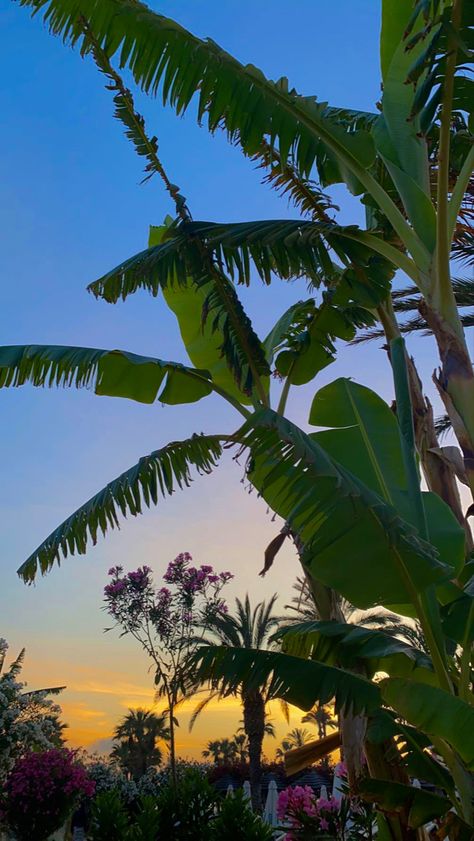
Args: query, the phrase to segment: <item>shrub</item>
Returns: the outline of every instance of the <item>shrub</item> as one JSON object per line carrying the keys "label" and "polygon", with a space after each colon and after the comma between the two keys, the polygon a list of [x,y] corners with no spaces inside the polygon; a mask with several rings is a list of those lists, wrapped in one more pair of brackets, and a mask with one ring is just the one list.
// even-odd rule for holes
{"label": "shrub", "polygon": [[163,840],[168,839],[175,841],[202,841],[210,836],[210,823],[214,820],[218,796],[206,779],[198,771],[190,770],[182,778],[176,787],[169,785],[163,788],[156,801],[159,814],[159,830],[158,837]]}
{"label": "shrub", "polygon": [[119,792],[117,789],[102,790],[94,799],[91,812],[91,818],[88,836],[91,841],[110,841],[111,838],[115,841],[126,841],[129,829],[129,816]]}
{"label": "shrub", "polygon": [[75,752],[63,749],[55,749],[47,751],[29,754],[17,761],[6,782],[4,800],[4,821],[15,834],[19,841],[42,841],[62,826],[80,798],[93,795],[95,786],[82,765],[77,761]]}
{"label": "shrub", "polygon": [[210,841],[272,841],[273,835],[273,829],[266,824],[261,818],[250,810],[242,791],[237,791],[233,797],[225,798],[222,802],[219,814],[213,824],[209,835]]}

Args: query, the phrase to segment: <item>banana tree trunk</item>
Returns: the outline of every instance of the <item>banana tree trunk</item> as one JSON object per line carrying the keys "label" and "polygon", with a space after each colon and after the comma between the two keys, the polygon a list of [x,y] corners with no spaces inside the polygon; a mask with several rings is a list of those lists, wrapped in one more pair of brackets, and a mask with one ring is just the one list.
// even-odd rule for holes
{"label": "banana tree trunk", "polygon": [[463,454],[465,470],[471,492],[474,499],[474,372],[461,325],[449,323],[440,312],[424,300],[420,304],[419,311],[430,327],[437,342],[441,365],[440,369],[432,376],[451,422]]}
{"label": "banana tree trunk", "polygon": [[[413,357],[408,357],[407,362],[416,444],[423,471],[429,490],[438,494],[451,509],[466,533],[466,548],[469,553],[473,548],[473,540],[468,521],[463,512],[458,487],[453,469],[432,451],[439,448],[438,436],[435,429],[432,405],[423,392],[423,388]],[[378,309],[378,314],[384,330],[388,346],[392,340],[401,336],[399,325],[390,300]],[[421,314],[426,318],[422,303],[420,307]]]}
{"label": "banana tree trunk", "polygon": [[429,490],[440,496],[446,504],[450,507],[458,521],[464,529],[466,537],[466,548],[469,553],[474,547],[472,535],[468,521],[464,515],[454,470],[433,451],[440,447],[435,427],[432,404],[423,393],[422,385],[413,358],[408,357],[408,371],[413,412],[415,436],[417,448],[420,458],[423,471]]}
{"label": "banana tree trunk", "polygon": [[244,729],[248,740],[249,770],[252,808],[256,811],[261,811],[262,807],[261,785],[262,773],[262,747],[264,734],[265,714],[265,703],[261,691],[256,690],[251,692],[243,692],[242,698],[243,703]]}

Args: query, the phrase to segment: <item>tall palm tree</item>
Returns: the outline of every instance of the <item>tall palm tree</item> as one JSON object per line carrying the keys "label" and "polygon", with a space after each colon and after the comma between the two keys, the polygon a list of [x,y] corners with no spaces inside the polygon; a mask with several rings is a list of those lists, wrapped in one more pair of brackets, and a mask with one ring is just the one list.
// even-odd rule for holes
{"label": "tall palm tree", "polygon": [[157,742],[169,742],[169,730],[164,716],[140,708],[135,710],[131,709],[114,731],[114,739],[117,743],[114,747],[111,755],[124,771],[134,779],[138,779],[145,774],[148,770],[161,764],[163,756]]}
{"label": "tall palm tree", "polygon": [[248,758],[248,749],[247,738],[244,732],[239,732],[234,735],[233,739],[233,743],[235,744],[237,756],[240,763],[245,763]]}
{"label": "tall palm tree", "polygon": [[276,751],[277,758],[283,759],[286,753],[291,750],[302,747],[313,739],[313,735],[305,728],[295,728],[290,731],[282,741],[280,746]]}
{"label": "tall palm tree", "polygon": [[333,728],[337,727],[337,721],[333,716],[332,710],[326,705],[318,704],[315,708],[304,715],[301,720],[302,723],[307,723],[315,725],[318,730],[318,734],[319,738],[326,738],[328,727]]}
{"label": "tall palm tree", "polygon": [[[209,630],[212,638],[205,641],[211,644],[219,643],[226,647],[257,650],[268,648],[270,635],[279,623],[279,619],[273,611],[277,597],[275,593],[268,602],[260,602],[252,609],[248,593],[244,600],[236,599],[236,609],[234,614],[217,614],[211,619]],[[262,744],[266,729],[266,706],[271,697],[268,684],[264,684],[258,688],[250,688],[244,682],[238,687],[243,709],[243,729],[247,740],[249,760],[249,773],[253,807],[257,809],[261,808]],[[210,683],[211,694],[199,704],[192,719],[192,723],[211,698],[220,694],[218,674]]]}

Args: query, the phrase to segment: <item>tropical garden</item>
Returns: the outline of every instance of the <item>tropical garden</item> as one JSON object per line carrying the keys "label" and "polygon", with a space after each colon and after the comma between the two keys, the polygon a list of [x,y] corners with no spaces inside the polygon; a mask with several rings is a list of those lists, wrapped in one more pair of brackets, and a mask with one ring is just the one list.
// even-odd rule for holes
{"label": "tropical garden", "polygon": [[[232,604],[225,589],[237,572],[196,565],[186,551],[168,564],[159,588],[148,565],[129,571],[112,566],[104,592],[104,607],[120,634],[133,638],[149,657],[161,711],[132,710],[116,728],[112,767],[90,767],[63,747],[59,713],[48,689],[31,698],[17,682],[21,658],[5,673],[15,704],[6,701],[0,741],[10,742],[20,697],[41,723],[5,748],[1,819],[20,838],[47,838],[76,807],[87,811],[90,838],[272,838],[311,838],[466,839],[474,838],[474,698],[473,694],[474,560],[470,519],[474,513],[474,373],[472,365],[474,165],[472,109],[473,4],[467,0],[381,0],[380,66],[381,96],[370,112],[300,94],[284,76],[274,82],[209,39],[202,39],[137,0],[18,0],[17,5],[43,19],[49,32],[95,64],[113,100],[114,116],[143,166],[145,179],[159,182],[168,198],[169,214],[151,224],[147,248],[131,256],[117,252],[117,265],[88,285],[97,300],[113,305],[144,293],[160,298],[176,319],[188,364],[118,349],[53,345],[13,345],[0,347],[0,385],[6,389],[20,386],[90,388],[97,395],[180,408],[193,417],[193,405],[213,395],[233,409],[233,425],[163,443],[101,488],[43,540],[17,571],[26,585],[77,557],[132,517],[187,489],[197,477],[214,472],[228,452],[239,463],[243,485],[264,501],[275,520],[275,538],[254,551],[269,585],[267,600],[255,604],[245,593]],[[220,133],[263,174],[264,183],[292,205],[293,218],[249,219],[231,223],[195,219],[171,160],[163,162],[156,132],[162,102],[179,115],[187,113],[212,134]],[[290,777],[317,763],[325,771],[338,750],[344,762],[339,794],[315,793],[310,786],[285,786],[278,799],[278,828],[264,821],[262,738],[271,731],[270,702],[302,711],[276,752]],[[196,696],[195,719],[205,715],[210,699],[239,698],[242,728],[203,745],[203,759],[214,761],[214,775],[180,767],[174,746],[182,699]],[[344,347],[377,340],[391,376],[391,404],[358,380],[357,369],[331,381],[327,370]],[[267,335],[258,335],[244,302],[246,289],[260,283],[269,299],[277,285],[298,281],[306,296],[282,312]],[[296,579],[295,597],[282,615],[271,589],[272,569],[284,544],[294,546],[295,563],[287,572],[290,584]],[[246,765],[249,790],[224,799],[216,793],[217,769]],[[342,186],[363,206],[365,225],[342,222],[331,193]],[[423,382],[409,343],[416,334],[431,337],[433,382]],[[292,405],[301,387],[311,385],[304,425],[293,421]],[[46,791],[54,792],[57,811],[39,826]],[[137,99],[151,101],[151,122],[137,109]],[[167,751],[167,769],[156,773]]]}

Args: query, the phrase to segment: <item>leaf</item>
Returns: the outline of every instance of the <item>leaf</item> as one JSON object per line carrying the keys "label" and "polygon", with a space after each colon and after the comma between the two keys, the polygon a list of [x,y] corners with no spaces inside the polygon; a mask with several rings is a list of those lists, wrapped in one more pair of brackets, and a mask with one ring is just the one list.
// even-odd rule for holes
{"label": "leaf", "polygon": [[384,702],[394,708],[400,716],[428,735],[448,742],[459,754],[469,769],[474,768],[474,710],[469,704],[439,688],[401,678],[387,678],[379,683]]}
{"label": "leaf", "polygon": [[195,435],[181,442],[173,442],[140,459],[138,463],[109,483],[55,529],[21,566],[17,573],[27,583],[33,582],[39,569],[45,575],[56,562],[60,566],[61,559],[74,554],[85,554],[89,543],[96,544],[99,533],[105,535],[107,531],[119,528],[119,517],[136,516],[157,503],[160,497],[170,496],[175,490],[190,486],[192,480],[191,467],[199,474],[208,474],[216,466],[222,451],[218,436]]}
{"label": "leaf", "polygon": [[350,669],[356,665],[364,669],[367,676],[372,678],[376,673],[383,671],[392,676],[409,677],[428,683],[436,681],[430,659],[427,655],[395,637],[378,630],[374,630],[351,624],[331,621],[323,622],[316,621],[296,624],[281,628],[275,635],[276,639],[281,640],[283,650],[287,653]]}
{"label": "leaf", "polygon": [[[306,276],[319,286],[322,280],[328,280],[328,248],[333,249],[347,262],[363,269],[369,267],[378,244],[383,248],[382,239],[373,234],[368,241],[367,236],[355,226],[341,226],[334,223],[284,219],[280,220],[262,220],[225,224],[203,221],[183,222],[169,229],[165,240],[125,261],[89,286],[89,291],[113,304],[142,288],[156,296],[163,288],[187,285],[190,273],[195,283],[209,281],[208,275],[196,259],[193,239],[198,238],[216,265],[222,266],[232,279],[240,284],[250,285],[253,269],[257,272],[263,282],[269,285],[273,274],[285,280]],[[390,288],[391,275],[382,271],[382,283],[377,288],[377,279],[381,266],[378,262],[370,284],[376,297],[371,304],[384,300]],[[351,300],[359,303],[356,289],[349,287],[345,294],[352,291]],[[152,235],[154,243],[160,236],[160,228],[152,228]],[[331,262],[331,282],[336,271]]]}
{"label": "leaf", "polygon": [[242,442],[251,451],[249,478],[272,509],[286,521],[304,546],[303,559],[313,577],[336,590],[358,607],[365,608],[373,605],[411,602],[404,583],[407,569],[415,587],[419,591],[450,576],[451,569],[439,561],[435,548],[421,540],[413,527],[397,515],[396,510],[332,458],[316,441],[286,419],[268,409],[255,414],[250,422],[243,426],[239,436]]}
{"label": "leaf", "polygon": [[316,702],[326,703],[334,698],[336,709],[342,708],[355,713],[377,709],[379,702],[379,691],[377,686],[364,678],[336,668],[278,652],[248,648],[239,649],[222,646],[203,646],[192,656],[190,665],[194,678],[200,682],[210,682],[211,686],[218,684],[223,695],[237,694],[243,683],[247,692],[266,687],[266,694],[274,698],[281,698],[305,711],[310,710]]}
{"label": "leaf", "polygon": [[[157,399],[164,403],[192,403],[211,393],[212,385],[208,371],[189,368],[181,364],[138,355],[126,351],[50,345],[19,345],[0,347],[0,387],[19,386],[29,382],[36,386],[88,387],[93,386],[96,394],[126,398],[150,404]],[[165,380],[164,388],[159,391]]]}
{"label": "leaf", "polygon": [[[165,301],[177,318],[182,338],[188,354],[193,364],[206,366],[210,372],[214,383],[242,403],[251,403],[249,398],[254,378],[249,366],[249,358],[261,376],[262,385],[267,395],[269,386],[268,375],[269,371],[260,341],[231,284],[222,276],[218,284],[214,275],[201,277],[202,265],[198,264],[197,273],[178,283],[172,281],[163,283],[162,290]],[[159,227],[150,226],[149,247],[161,245],[170,233],[170,224]]]}
{"label": "leaf", "polygon": [[367,777],[359,783],[359,790],[364,800],[376,803],[379,809],[388,813],[405,812],[408,817],[408,826],[415,829],[422,826],[431,820],[440,817],[448,812],[451,807],[451,802],[445,798],[422,789],[389,780],[376,779]]}
{"label": "leaf", "polygon": [[463,457],[459,448],[455,446],[445,446],[441,447],[434,447],[429,449],[429,452],[434,454],[440,458],[446,464],[451,467],[459,481],[468,486],[469,486]]}
{"label": "leaf", "polygon": [[[393,505],[403,519],[416,525],[408,494],[407,480],[404,471],[399,427],[395,416],[386,403],[373,391],[346,378],[340,378],[318,391],[313,400],[309,420],[312,425],[335,427],[311,435],[323,448],[388,503]],[[464,532],[449,508],[436,494],[427,492],[422,494],[429,528],[430,540],[438,550],[442,561],[452,566],[452,577],[459,573],[464,564],[465,557]]]}

